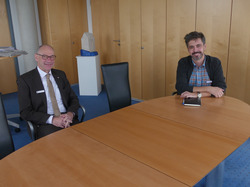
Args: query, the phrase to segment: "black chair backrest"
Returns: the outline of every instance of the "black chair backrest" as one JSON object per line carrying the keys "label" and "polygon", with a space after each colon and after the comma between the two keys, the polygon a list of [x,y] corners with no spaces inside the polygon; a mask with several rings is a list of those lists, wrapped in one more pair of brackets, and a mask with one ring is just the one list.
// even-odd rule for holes
{"label": "black chair backrest", "polygon": [[108,98],[109,103],[109,107],[111,112],[124,107],[131,105],[131,94],[129,82],[128,63],[129,62],[120,62],[122,63],[106,64],[101,66],[102,70],[104,83],[106,90]]}
{"label": "black chair backrest", "polygon": [[14,146],[11,134],[7,120],[6,115],[2,98],[2,94],[0,92],[0,159],[4,158],[6,156],[14,151]]}

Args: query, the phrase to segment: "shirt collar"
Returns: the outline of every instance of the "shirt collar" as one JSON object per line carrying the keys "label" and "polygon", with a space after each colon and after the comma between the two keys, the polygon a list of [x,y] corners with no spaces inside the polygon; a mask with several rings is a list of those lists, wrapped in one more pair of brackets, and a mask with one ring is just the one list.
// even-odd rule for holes
{"label": "shirt collar", "polygon": [[[42,70],[37,66],[37,68],[41,78],[45,77],[47,74],[47,73]],[[52,75],[51,70],[49,72],[50,75]]]}

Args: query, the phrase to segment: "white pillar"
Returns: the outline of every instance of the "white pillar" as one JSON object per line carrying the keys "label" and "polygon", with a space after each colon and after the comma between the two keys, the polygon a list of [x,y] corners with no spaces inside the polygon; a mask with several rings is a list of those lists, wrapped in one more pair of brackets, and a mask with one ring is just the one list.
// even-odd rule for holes
{"label": "white pillar", "polygon": [[37,8],[36,0],[23,0],[9,0],[10,4],[11,13],[14,33],[15,40],[17,49],[26,51],[29,54],[25,55],[22,55],[18,57],[18,63],[20,75],[35,68],[37,64],[35,60],[34,59],[34,55],[37,49],[41,43],[41,39],[39,23],[38,19]]}
{"label": "white pillar", "polygon": [[87,6],[87,12],[88,26],[88,31],[89,33],[93,33],[92,23],[92,19],[91,4],[91,0],[87,0],[86,2]]}

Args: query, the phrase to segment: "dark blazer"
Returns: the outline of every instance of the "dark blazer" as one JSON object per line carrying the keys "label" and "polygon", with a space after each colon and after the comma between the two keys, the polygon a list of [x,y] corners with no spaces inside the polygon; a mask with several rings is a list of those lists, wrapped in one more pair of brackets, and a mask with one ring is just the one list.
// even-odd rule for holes
{"label": "dark blazer", "polygon": [[[38,125],[46,124],[46,122],[50,115],[47,112],[47,105],[46,96],[42,82],[37,68],[34,69],[20,76],[17,81],[18,89],[18,94],[20,114],[23,119],[29,121]],[[76,114],[74,118],[79,117],[77,116],[79,105],[79,101],[77,97],[71,87],[66,77],[66,75],[63,71],[52,69],[51,71],[60,91],[64,106],[68,112],[73,112]]]}

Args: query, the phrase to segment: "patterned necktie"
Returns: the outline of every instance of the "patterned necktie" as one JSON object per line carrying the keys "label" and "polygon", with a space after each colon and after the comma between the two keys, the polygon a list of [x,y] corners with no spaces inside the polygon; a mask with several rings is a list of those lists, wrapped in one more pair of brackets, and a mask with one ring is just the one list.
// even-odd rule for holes
{"label": "patterned necktie", "polygon": [[54,116],[59,116],[61,114],[56,100],[54,89],[52,84],[50,80],[50,74],[48,74],[46,75],[47,83],[48,87],[51,100],[54,113]]}

